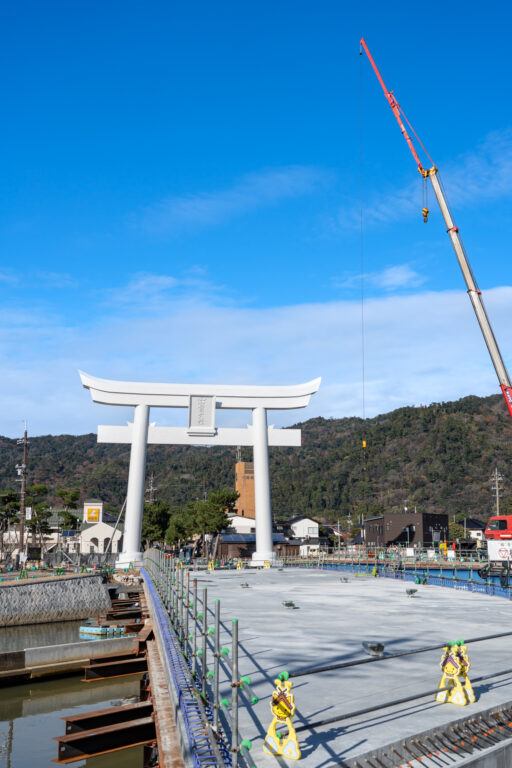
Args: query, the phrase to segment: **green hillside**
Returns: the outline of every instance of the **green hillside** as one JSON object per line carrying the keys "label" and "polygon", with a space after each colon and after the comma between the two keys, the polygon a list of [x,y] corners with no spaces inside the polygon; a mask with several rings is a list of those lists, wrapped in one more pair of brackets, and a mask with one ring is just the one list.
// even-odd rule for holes
{"label": "green hillside", "polygon": [[[303,511],[332,521],[346,514],[372,513],[417,505],[418,510],[487,517],[493,510],[494,498],[489,481],[495,465],[503,476],[502,508],[512,511],[512,424],[501,397],[478,398],[471,396],[458,401],[414,408],[407,407],[367,420],[355,418],[331,419],[315,418],[300,424],[303,431],[303,447],[299,449],[271,448],[271,469],[273,506],[276,517],[281,519]],[[30,439],[28,483],[45,483],[50,489],[50,501],[56,502],[55,491],[59,488],[79,488],[84,497],[99,497],[116,508],[123,502],[128,470],[129,446],[97,445],[95,434],[78,436],[43,436]],[[209,449],[151,445],[148,449],[148,474],[154,473],[159,498],[177,506],[203,496],[203,492],[234,484],[235,448]],[[16,488],[15,464],[21,460],[21,449],[14,440],[0,437],[0,488]],[[363,470],[362,439],[367,441],[367,470]],[[251,460],[251,450],[243,448],[243,459]]]}

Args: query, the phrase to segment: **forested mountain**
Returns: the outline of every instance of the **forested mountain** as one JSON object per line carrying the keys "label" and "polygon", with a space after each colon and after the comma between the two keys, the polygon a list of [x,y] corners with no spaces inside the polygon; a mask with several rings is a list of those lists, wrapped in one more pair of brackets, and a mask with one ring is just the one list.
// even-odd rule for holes
{"label": "forested mountain", "polygon": [[[273,505],[276,518],[285,518],[298,513],[307,513],[332,521],[347,514],[374,513],[384,509],[394,511],[417,505],[418,511],[435,511],[486,517],[493,511],[494,497],[490,483],[491,472],[497,466],[503,477],[502,509],[512,511],[512,423],[501,396],[482,398],[471,396],[457,401],[421,407],[407,407],[364,421],[358,418],[329,419],[315,418],[298,425],[303,429],[303,445],[301,449],[274,448],[270,450]],[[28,482],[46,484],[50,490],[49,501],[57,504],[55,493],[58,488],[78,488],[84,497],[98,497],[117,508],[124,501],[129,459],[129,446],[97,444],[95,434],[78,436],[45,436],[30,438]],[[203,492],[234,485],[235,448],[193,448],[174,446],[148,446],[147,472],[154,475],[158,498],[175,506],[203,497]],[[15,466],[21,459],[21,449],[14,440],[0,437],[0,485],[2,489],[17,488]],[[363,463],[362,440],[367,442],[365,471]],[[252,460],[250,449],[243,449],[243,460]]]}

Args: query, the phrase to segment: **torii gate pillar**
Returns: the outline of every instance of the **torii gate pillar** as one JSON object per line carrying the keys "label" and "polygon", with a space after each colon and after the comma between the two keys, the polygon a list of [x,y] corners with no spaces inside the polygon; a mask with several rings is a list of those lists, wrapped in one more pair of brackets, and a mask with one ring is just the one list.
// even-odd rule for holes
{"label": "torii gate pillar", "polygon": [[[301,432],[297,429],[276,429],[267,426],[267,410],[279,410],[305,407],[320,385],[320,379],[292,386],[193,385],[125,382],[100,379],[80,372],[83,386],[90,390],[93,401],[104,404],[134,407],[134,421],[126,426],[98,426],[98,443],[131,443],[123,548],[117,563],[117,567],[125,567],[129,564],[138,565],[142,563],[141,534],[146,466],[146,444],[156,444],[253,446],[254,454],[256,549],[252,559],[255,566],[276,558],[273,550],[270,482],[268,446],[301,446]],[[189,409],[188,427],[158,427],[148,422],[151,408],[176,407]],[[216,428],[215,413],[219,408],[252,410],[252,424],[244,428]]]}
{"label": "torii gate pillar", "polygon": [[134,411],[134,417],[127,490],[122,559],[124,563],[138,563],[142,560],[141,543],[142,512],[144,501],[146,466],[146,459],[149,419],[149,405],[136,405]]}
{"label": "torii gate pillar", "polygon": [[270,477],[267,432],[267,418],[266,409],[259,407],[253,410],[254,449],[253,447],[254,471],[255,511],[256,545],[256,550],[253,556],[253,561],[258,562],[274,559],[272,532],[272,523]]}

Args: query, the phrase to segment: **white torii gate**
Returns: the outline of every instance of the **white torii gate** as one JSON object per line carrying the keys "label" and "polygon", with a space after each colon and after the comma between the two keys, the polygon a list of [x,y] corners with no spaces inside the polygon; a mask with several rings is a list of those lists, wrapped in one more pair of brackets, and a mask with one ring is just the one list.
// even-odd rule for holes
{"label": "white torii gate", "polygon": [[[267,410],[276,410],[302,408],[308,405],[311,395],[318,391],[321,378],[300,385],[284,386],[195,385],[187,384],[126,382],[97,378],[79,371],[83,386],[90,391],[93,401],[104,405],[134,406],[134,420],[126,426],[98,426],[98,443],[129,443],[131,446],[123,543],[123,550],[117,562],[119,568],[129,563],[142,564],[141,531],[146,469],[146,444],[156,444],[253,446],[254,459],[256,548],[252,561],[255,565],[274,559],[273,544],[268,446],[301,446],[301,433],[300,429],[276,429],[267,426]],[[188,427],[158,427],[149,421],[150,407],[169,407],[188,408]],[[252,424],[244,428],[215,427],[215,412],[218,408],[252,410]]]}

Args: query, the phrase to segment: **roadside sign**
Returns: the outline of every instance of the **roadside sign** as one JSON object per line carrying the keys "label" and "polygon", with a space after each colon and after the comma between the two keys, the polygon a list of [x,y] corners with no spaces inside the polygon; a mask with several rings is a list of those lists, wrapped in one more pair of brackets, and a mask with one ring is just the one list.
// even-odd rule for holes
{"label": "roadside sign", "polygon": [[489,561],[508,561],[512,560],[512,540],[488,540],[487,544],[488,546],[488,553]]}

